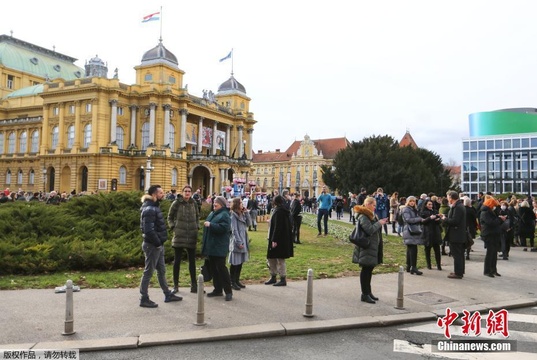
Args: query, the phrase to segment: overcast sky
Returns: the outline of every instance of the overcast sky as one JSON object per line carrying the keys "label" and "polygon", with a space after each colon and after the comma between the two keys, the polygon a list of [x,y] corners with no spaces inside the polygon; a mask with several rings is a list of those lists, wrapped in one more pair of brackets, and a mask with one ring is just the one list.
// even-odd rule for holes
{"label": "overcast sky", "polygon": [[515,107],[537,107],[536,87],[537,83],[537,1],[529,0],[353,0],[281,0],[263,1],[241,0],[163,0],[159,2],[135,0],[123,1],[58,1],[50,2],[2,2],[0,32],[43,47],[77,58],[81,67],[96,54],[108,64],[110,78],[118,67],[120,81],[129,85],[135,82],[134,66],[139,65],[144,52],[157,45],[160,34],[160,21],[141,23],[142,17],[163,8],[162,25],[163,45],[176,55],[190,93],[200,97],[204,89],[216,92],[219,85],[230,77],[231,61],[218,62],[234,48],[234,76],[246,89],[257,124],[254,133],[254,150],[286,149],[294,140],[301,140],[307,133],[312,139],[344,137],[356,142],[373,135],[390,135],[399,141],[408,129],[417,144],[440,155],[445,163],[461,163],[461,139],[469,136],[468,117],[469,113]]}

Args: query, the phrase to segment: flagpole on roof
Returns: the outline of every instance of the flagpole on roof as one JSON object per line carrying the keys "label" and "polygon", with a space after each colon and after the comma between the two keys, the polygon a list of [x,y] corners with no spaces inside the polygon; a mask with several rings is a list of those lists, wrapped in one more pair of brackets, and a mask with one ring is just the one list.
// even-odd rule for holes
{"label": "flagpole on roof", "polygon": [[234,74],[233,69],[233,47],[231,50],[231,61],[232,59],[231,64],[231,74],[233,77],[233,72]]}
{"label": "flagpole on roof", "polygon": [[163,16],[162,5],[160,8],[160,40],[162,43],[162,30]]}

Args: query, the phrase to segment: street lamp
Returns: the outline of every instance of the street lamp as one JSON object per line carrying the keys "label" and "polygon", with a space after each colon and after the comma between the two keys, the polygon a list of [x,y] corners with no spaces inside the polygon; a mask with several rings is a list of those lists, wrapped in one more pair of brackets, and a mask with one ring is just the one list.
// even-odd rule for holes
{"label": "street lamp", "polygon": [[43,167],[42,171],[43,177],[43,192],[46,193],[46,185],[47,171],[46,167]]}
{"label": "street lamp", "polygon": [[147,158],[145,170],[145,191],[148,191],[149,188],[151,183],[151,171],[154,170],[154,166],[153,168],[151,162],[151,157],[150,154]]}

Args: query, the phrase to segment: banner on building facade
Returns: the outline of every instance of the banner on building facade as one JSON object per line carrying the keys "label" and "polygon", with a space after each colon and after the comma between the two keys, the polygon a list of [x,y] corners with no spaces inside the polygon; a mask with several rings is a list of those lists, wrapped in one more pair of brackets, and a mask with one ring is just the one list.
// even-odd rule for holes
{"label": "banner on building facade", "polygon": [[213,131],[213,129],[208,127],[203,127],[202,130],[202,146],[205,147],[212,147]]}
{"label": "banner on building facade", "polygon": [[186,126],[186,143],[197,145],[198,130],[198,126],[197,124],[187,123]]}
{"label": "banner on building facade", "polygon": [[225,151],[226,143],[226,132],[218,130],[216,130],[216,145],[217,149],[221,151]]}

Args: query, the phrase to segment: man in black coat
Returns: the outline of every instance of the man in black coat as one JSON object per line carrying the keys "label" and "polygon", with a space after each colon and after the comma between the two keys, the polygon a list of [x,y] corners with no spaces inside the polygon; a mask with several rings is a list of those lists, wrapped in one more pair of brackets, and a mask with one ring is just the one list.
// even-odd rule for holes
{"label": "man in black coat", "polygon": [[293,241],[297,244],[301,244],[300,239],[300,228],[302,220],[302,205],[300,199],[300,194],[295,193],[292,198],[290,209],[292,218],[293,234]]}
{"label": "man in black coat", "polygon": [[443,215],[442,220],[443,225],[447,227],[445,238],[449,241],[450,250],[454,263],[454,272],[449,274],[447,278],[458,279],[462,279],[465,271],[465,259],[464,255],[467,236],[466,229],[466,210],[456,191],[447,191],[447,197],[450,207],[450,209],[447,216]]}

